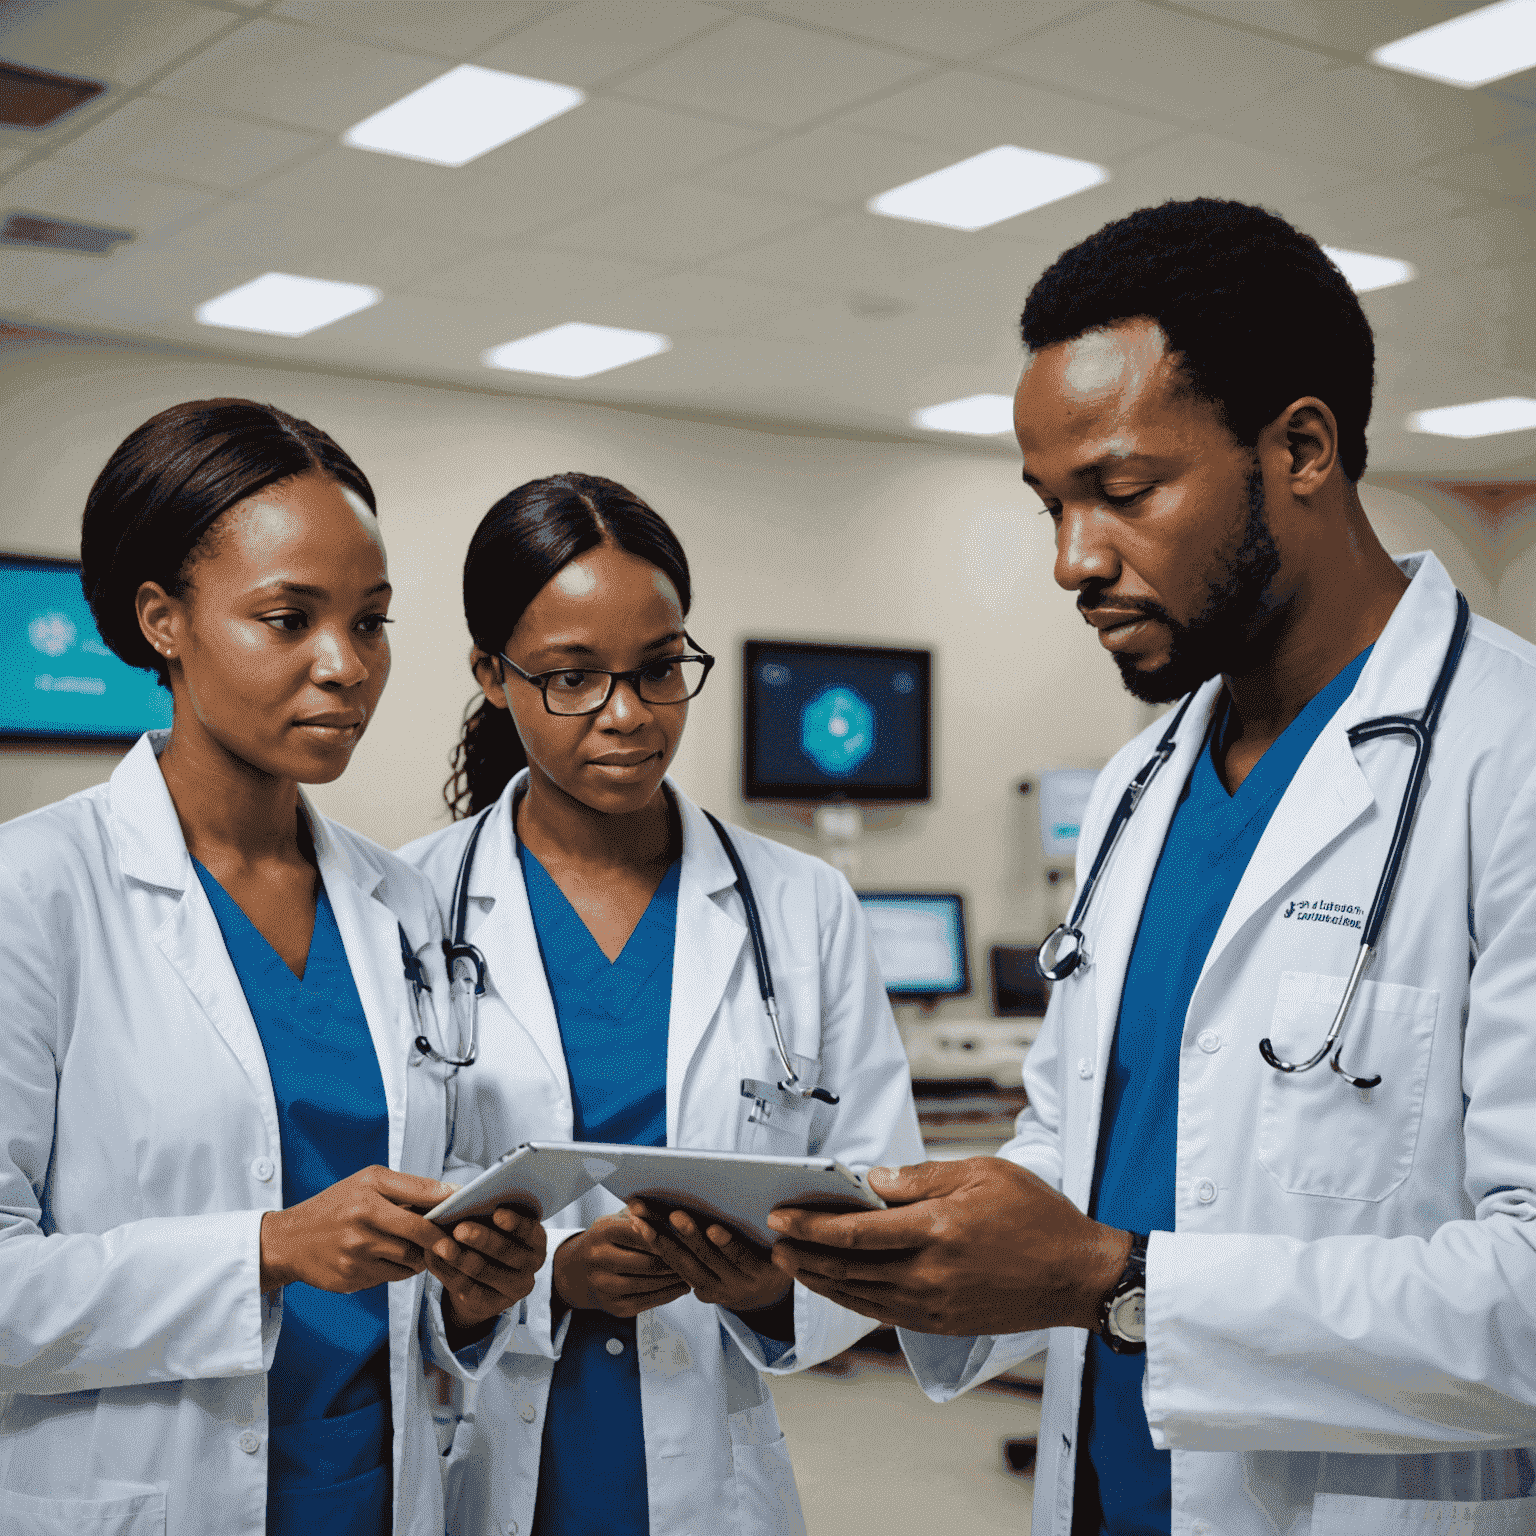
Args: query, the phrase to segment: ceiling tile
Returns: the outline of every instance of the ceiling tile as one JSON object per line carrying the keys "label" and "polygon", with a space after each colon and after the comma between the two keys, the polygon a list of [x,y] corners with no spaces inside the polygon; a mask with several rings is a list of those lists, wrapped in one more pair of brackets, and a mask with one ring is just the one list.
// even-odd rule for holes
{"label": "ceiling tile", "polygon": [[973,0],[969,3],[937,5],[931,0],[764,0],[745,9],[851,34],[898,47],[950,59],[966,59],[1097,4],[1100,0]]}
{"label": "ceiling tile", "polygon": [[1346,5],[1334,0],[1190,0],[1178,0],[1182,10],[1197,10],[1216,20],[1239,23],[1339,51],[1363,55],[1379,45],[1407,35],[1476,7],[1482,0],[1350,0]]}
{"label": "ceiling tile", "polygon": [[320,242],[323,225],[310,211],[243,199],[223,202],[154,242],[159,249],[181,256],[194,253],[223,257],[237,251],[243,260],[263,270],[280,270],[298,273],[310,271],[312,253]]}
{"label": "ceiling tile", "polygon": [[336,38],[318,29],[257,18],[210,47],[157,84],[156,93],[223,111],[245,113],[335,134],[442,74],[442,61],[390,52],[362,43]]}
{"label": "ceiling tile", "polygon": [[135,87],[191,49],[198,48],[237,21],[229,12],[166,0],[23,0],[5,7],[0,22],[0,49],[8,59],[40,68],[103,80],[123,86]]}
{"label": "ceiling tile", "polygon": [[585,87],[644,64],[691,37],[727,21],[727,13],[687,0],[585,0],[515,32],[475,58],[483,66]]}
{"label": "ceiling tile", "polygon": [[958,69],[923,81],[839,118],[838,126],[888,133],[950,149],[959,158],[1004,143],[1075,157],[1102,160],[1132,153],[1179,131],[1174,125],[1052,92],[1032,85]]}
{"label": "ceiling tile", "polygon": [[899,376],[909,371],[914,361],[983,366],[996,355],[999,333],[1008,334],[1006,317],[970,307],[915,306],[900,312],[870,315],[843,299],[799,305],[769,327],[767,334],[774,338],[802,342],[815,348],[817,353],[840,352],[856,354],[866,367],[872,364]]}
{"label": "ceiling tile", "polygon": [[1042,272],[1061,254],[1062,246],[1014,239],[992,241],[959,258],[923,265],[889,286],[889,292],[913,302],[952,304],[968,296],[977,309],[987,313],[1016,337],[1018,320],[1025,299]]}
{"label": "ceiling tile", "polygon": [[713,187],[680,182],[543,233],[541,244],[572,250],[608,253],[669,263],[692,262],[769,236],[821,213],[809,204],[745,197]]}
{"label": "ceiling tile", "polygon": [[1121,105],[1198,121],[1337,68],[1336,61],[1324,54],[1130,0],[1125,0],[1050,28],[988,58],[988,66],[1048,84],[1063,85],[1114,100]]}
{"label": "ceiling tile", "polygon": [[35,251],[0,246],[0,289],[6,313],[13,316],[55,303],[72,288],[99,274],[104,264],[114,259],[66,252]]}
{"label": "ceiling tile", "polygon": [[1446,218],[1394,234],[1395,250],[1383,254],[1400,254],[1425,275],[1457,271],[1466,268],[1502,266],[1527,260],[1536,250],[1536,210],[1503,206]]}
{"label": "ceiling tile", "polygon": [[891,87],[920,73],[926,67],[919,61],[889,51],[766,20],[746,17],[677,49],[664,60],[623,80],[623,94],[684,108],[779,127],[792,127]]}
{"label": "ceiling tile", "polygon": [[6,210],[20,209],[128,229],[141,236],[153,233],[210,205],[215,199],[207,192],[117,173],[102,167],[53,159],[32,166],[10,179],[0,191]]}
{"label": "ceiling tile", "polygon": [[480,253],[423,274],[407,286],[412,293],[461,301],[507,300],[523,292],[570,297],[611,293],[627,283],[633,283],[654,275],[661,269],[651,264],[514,246]]}
{"label": "ceiling tile", "polygon": [[1435,181],[1497,195],[1521,198],[1536,194],[1536,129],[1508,136],[1480,149],[1433,159],[1418,167],[1419,174]]}
{"label": "ceiling tile", "polygon": [[64,153],[86,162],[230,190],[275,170],[326,141],[315,136],[218,115],[153,97],[142,97],[130,101],[68,144]]}
{"label": "ceiling tile", "polygon": [[749,282],[734,278],[688,272],[653,278],[624,288],[611,302],[622,307],[631,324],[673,335],[703,333],[759,334],[801,299],[794,290]]}
{"label": "ceiling tile", "polygon": [[879,193],[943,167],[954,158],[947,151],[882,134],[861,132],[826,124],[798,135],[782,138],[711,168],[700,179],[748,193],[768,192],[806,198],[831,204],[863,203]]}
{"label": "ceiling tile", "polygon": [[0,149],[0,176],[4,175],[26,158],[27,151],[19,148],[11,149]]}
{"label": "ceiling tile", "polygon": [[755,247],[717,258],[705,265],[709,272],[824,293],[876,290],[926,264],[967,254],[972,236],[958,231],[881,218],[860,211],[829,219]]}
{"label": "ceiling tile", "polygon": [[283,0],[267,14],[286,19],[313,24],[386,47],[461,60],[517,26],[563,8],[559,0],[465,0],[444,4],[443,0]]}
{"label": "ceiling tile", "polygon": [[1216,131],[1300,156],[1315,154],[1368,170],[1394,170],[1528,126],[1536,112],[1485,95],[1361,65],[1336,71],[1317,81],[1275,95],[1220,120]]}
{"label": "ceiling tile", "polygon": [[1279,154],[1206,133],[1191,133],[1167,141],[1116,166],[1115,184],[1129,191],[1137,207],[1174,198],[1211,196],[1263,203],[1283,212],[1289,207],[1361,180],[1360,171],[1315,157]]}
{"label": "ceiling tile", "polygon": [[1295,210],[1299,222],[1319,238],[1335,244],[1343,243],[1354,249],[1379,249],[1379,235],[1449,216],[1467,207],[1476,197],[1426,180],[1420,175],[1404,173],[1359,184],[1315,200]]}
{"label": "ceiling tile", "polygon": [[[110,262],[98,276],[73,288],[60,308],[60,318],[98,323],[122,332],[155,327],[170,317],[193,324],[193,312],[201,302],[261,274],[262,265],[226,251],[169,252],[153,247],[128,248]],[[215,332],[196,327],[204,339],[214,335],[231,338],[234,332]]]}
{"label": "ceiling tile", "polygon": [[1385,333],[1415,337],[1415,352],[1441,356],[1453,354],[1493,369],[1536,368],[1536,264],[1526,262],[1424,277],[1414,283],[1366,294],[1363,299],[1374,327]]}

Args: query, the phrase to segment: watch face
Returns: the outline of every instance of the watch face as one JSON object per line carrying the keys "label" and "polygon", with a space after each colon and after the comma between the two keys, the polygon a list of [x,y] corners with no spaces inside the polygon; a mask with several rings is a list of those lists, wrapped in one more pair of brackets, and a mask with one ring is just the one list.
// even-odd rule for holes
{"label": "watch face", "polygon": [[1146,1337],[1145,1304],[1145,1289],[1136,1289],[1127,1292],[1112,1303],[1108,1315],[1108,1325],[1119,1338],[1131,1343],[1144,1344]]}

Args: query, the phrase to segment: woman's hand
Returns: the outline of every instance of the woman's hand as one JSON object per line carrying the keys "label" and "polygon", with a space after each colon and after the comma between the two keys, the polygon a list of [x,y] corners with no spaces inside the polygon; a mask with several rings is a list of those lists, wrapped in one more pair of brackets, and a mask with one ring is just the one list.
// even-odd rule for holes
{"label": "woman's hand", "polygon": [[563,1242],[555,1253],[553,1275],[556,1298],[568,1308],[602,1310],[617,1317],[632,1317],[686,1295],[691,1287],[650,1249],[634,1223],[626,1214],[600,1217],[585,1231]]}
{"label": "woman's hand", "polygon": [[285,1210],[265,1212],[260,1225],[260,1286],[265,1292],[299,1280],[321,1290],[346,1294],[415,1275],[427,1266],[426,1249],[442,1238],[444,1233],[420,1214],[453,1193],[453,1185],[372,1165],[340,1181],[307,1200]]}
{"label": "woman's hand", "polygon": [[684,1281],[700,1300],[739,1312],[761,1311],[779,1301],[792,1288],[792,1278],[773,1264],[769,1254],[716,1222],[701,1226],[699,1220],[685,1210],[666,1211],[638,1200],[629,1203],[629,1214],[650,1251]]}
{"label": "woman's hand", "polygon": [[459,1221],[449,1234],[435,1227],[436,1239],[427,1253],[426,1266],[444,1284],[444,1320],[453,1334],[472,1330],[530,1294],[547,1251],[544,1227],[533,1217],[504,1206],[496,1208],[489,1218]]}

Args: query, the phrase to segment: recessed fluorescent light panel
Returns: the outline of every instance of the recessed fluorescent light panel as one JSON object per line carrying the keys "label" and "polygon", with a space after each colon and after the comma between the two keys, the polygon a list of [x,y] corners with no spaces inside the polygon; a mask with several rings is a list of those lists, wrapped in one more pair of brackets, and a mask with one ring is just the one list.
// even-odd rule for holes
{"label": "recessed fluorescent light panel", "polygon": [[867,204],[871,213],[967,231],[976,231],[1108,181],[1108,172],[1098,164],[1004,144],[881,194]]}
{"label": "recessed fluorescent light panel", "polygon": [[1373,63],[1468,89],[1479,87],[1531,68],[1536,62],[1536,0],[1504,0],[1432,26],[1375,49],[1370,55]]}
{"label": "recessed fluorescent light panel", "polygon": [[1407,282],[1416,276],[1415,270],[1410,264],[1398,259],[1323,245],[1322,250],[1340,270],[1353,290],[1358,294]]}
{"label": "recessed fluorescent light panel", "polygon": [[573,87],[467,64],[457,67],[350,128],[341,137],[346,145],[439,165],[459,167],[574,108],[586,100],[583,92]]}
{"label": "recessed fluorescent light panel", "polygon": [[567,378],[587,378],[666,351],[672,346],[669,338],[661,334],[576,322],[568,322],[486,350],[482,357],[487,366],[512,371]]}
{"label": "recessed fluorescent light panel", "polygon": [[1013,399],[1008,395],[989,393],[970,396],[924,408],[914,413],[912,420],[916,426],[928,429],[973,435],[1000,435],[1011,431],[1013,424]]}
{"label": "recessed fluorescent light panel", "polygon": [[1536,429],[1536,399],[1525,397],[1501,397],[1488,400],[1426,410],[1411,414],[1408,419],[1409,429],[1417,432],[1460,438],[1475,438]]}
{"label": "recessed fluorescent light panel", "polygon": [[380,302],[380,290],[362,285],[270,272],[201,304],[194,313],[199,324],[292,337],[304,336]]}

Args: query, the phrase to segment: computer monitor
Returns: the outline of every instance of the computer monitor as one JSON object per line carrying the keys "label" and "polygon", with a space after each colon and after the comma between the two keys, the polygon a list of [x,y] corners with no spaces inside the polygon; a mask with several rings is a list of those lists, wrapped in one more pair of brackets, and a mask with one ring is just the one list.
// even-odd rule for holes
{"label": "computer monitor", "polygon": [[146,729],[170,726],[172,698],[151,673],[126,665],[101,642],[83,592],[78,561],[0,554],[0,739],[110,743],[131,743]]}
{"label": "computer monitor", "polygon": [[919,801],[930,799],[931,653],[924,650],[748,639],[744,647],[744,721],[743,794],[747,800],[793,801],[845,799],[856,802]]}
{"label": "computer monitor", "polygon": [[965,933],[963,897],[958,893],[862,891],[857,894],[869,925],[877,960],[888,994],[896,1001],[922,1001],[966,994],[971,990]]}

